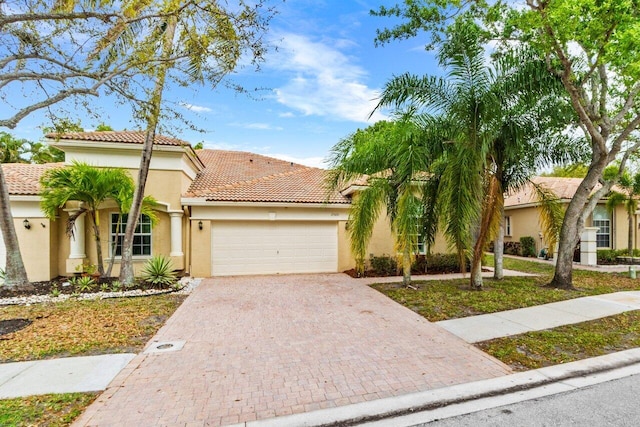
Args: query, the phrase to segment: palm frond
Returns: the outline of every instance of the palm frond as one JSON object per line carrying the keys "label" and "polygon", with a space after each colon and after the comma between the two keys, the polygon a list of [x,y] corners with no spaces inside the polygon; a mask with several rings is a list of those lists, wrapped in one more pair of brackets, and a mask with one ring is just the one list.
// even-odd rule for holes
{"label": "palm frond", "polygon": [[542,229],[543,237],[548,246],[549,253],[553,253],[554,249],[559,237],[565,213],[565,210],[558,196],[549,189],[534,183],[530,183],[537,195],[537,198],[540,204],[540,224]]}
{"label": "palm frond", "polygon": [[350,209],[348,224],[349,224],[348,230],[351,246],[351,250],[354,255],[359,269],[363,268],[369,242],[373,232],[373,229],[381,213],[388,191],[388,184],[385,180],[379,179],[371,182],[369,186],[358,194],[357,198],[353,202]]}

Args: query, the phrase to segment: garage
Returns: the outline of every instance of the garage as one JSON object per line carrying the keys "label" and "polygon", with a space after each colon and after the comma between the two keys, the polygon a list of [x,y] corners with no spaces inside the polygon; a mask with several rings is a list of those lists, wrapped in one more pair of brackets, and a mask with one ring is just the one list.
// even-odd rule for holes
{"label": "garage", "polygon": [[264,274],[337,272],[338,260],[337,222],[332,221],[320,222],[294,221],[215,221],[211,223],[212,264],[212,276]]}

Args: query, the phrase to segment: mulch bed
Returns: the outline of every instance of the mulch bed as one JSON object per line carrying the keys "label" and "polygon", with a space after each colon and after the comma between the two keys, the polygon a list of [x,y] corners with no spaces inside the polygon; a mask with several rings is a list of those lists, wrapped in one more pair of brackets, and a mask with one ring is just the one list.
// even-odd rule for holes
{"label": "mulch bed", "polygon": [[[97,278],[93,287],[93,291],[81,291],[77,289],[69,282],[72,278],[61,276],[50,281],[32,282],[33,290],[10,290],[5,287],[0,286],[0,298],[23,297],[38,295],[51,295],[56,290],[61,294],[88,293],[97,292],[102,284],[110,284],[119,279],[115,277],[105,278]],[[138,289],[143,290],[155,288],[144,282],[136,281],[131,287],[127,287],[126,290],[134,290]]]}
{"label": "mulch bed", "polygon": [[[402,272],[395,274],[390,275],[388,274],[380,274],[376,271],[370,270],[365,271],[364,276],[358,276],[358,275],[355,269],[350,269],[342,272],[353,278],[370,277],[402,277]],[[434,268],[436,267],[428,269],[426,273],[422,271],[420,272],[416,271],[412,271],[412,275],[420,275],[424,274],[435,275],[445,274],[460,273],[459,269],[446,267],[444,268]],[[482,271],[490,271],[483,268]]]}
{"label": "mulch bed", "polygon": [[28,319],[16,318],[17,319],[0,320],[0,336],[2,336],[22,329],[30,325],[32,321]]}

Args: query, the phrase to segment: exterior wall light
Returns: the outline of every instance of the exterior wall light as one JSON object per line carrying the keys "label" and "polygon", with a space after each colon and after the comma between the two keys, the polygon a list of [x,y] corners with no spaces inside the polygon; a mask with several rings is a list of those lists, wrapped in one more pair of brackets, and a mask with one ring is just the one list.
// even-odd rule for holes
{"label": "exterior wall light", "polygon": [[24,219],[23,224],[25,229],[30,229],[31,227],[31,226],[28,219]]}
{"label": "exterior wall light", "polygon": [[199,220],[198,225],[199,230],[203,230],[203,223],[204,222],[200,221]]}

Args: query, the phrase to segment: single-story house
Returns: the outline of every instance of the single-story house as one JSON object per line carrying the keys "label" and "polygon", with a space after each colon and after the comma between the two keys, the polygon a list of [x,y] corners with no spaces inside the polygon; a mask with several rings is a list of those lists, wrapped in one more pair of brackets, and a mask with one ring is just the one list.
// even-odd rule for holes
{"label": "single-story house", "polygon": [[[351,200],[366,183],[355,181],[341,191],[326,194],[324,170],[252,153],[209,149],[195,150],[186,141],[157,135],[145,192],[159,201],[157,226],[151,228],[148,218],[141,217],[134,244],[134,266],[137,272],[152,255],[170,256],[176,269],[195,276],[330,272],[344,271],[356,267],[351,253],[347,229]],[[125,168],[136,180],[145,133],[141,131],[108,131],[48,135],[48,142],[65,152],[65,163],[41,164],[2,164],[9,192],[12,211],[21,251],[30,281],[39,281],[72,274],[85,262],[96,263],[96,250],[92,232],[81,216],[77,221],[73,238],[66,234],[68,216],[79,206],[73,202],[61,209],[55,221],[46,218],[40,208],[40,178],[46,170],[79,161],[99,167]],[[523,235],[536,237],[538,251],[546,244],[540,238],[539,205],[532,190],[526,187],[505,199],[506,241],[518,241]],[[604,248],[625,248],[627,228],[626,213],[621,206],[611,213],[602,206],[597,208],[588,225],[599,226],[598,246]],[[381,217],[376,224],[367,253],[375,255],[395,254],[394,241],[386,218]],[[100,211],[104,258],[111,256],[109,243],[117,232],[116,204],[106,202]],[[553,191],[565,202],[569,201],[581,180],[568,178],[534,178],[537,182]],[[445,240],[440,235],[432,252],[448,252]],[[5,250],[0,233],[0,268],[4,268]],[[120,274],[117,256],[113,275]]]}
{"label": "single-story house", "polygon": [[[528,184],[509,195],[505,198],[505,242],[518,242],[521,237],[530,236],[535,239],[537,252],[548,246],[543,237],[542,226],[540,220],[540,203],[537,194],[532,185]],[[597,227],[596,236],[596,243],[597,249],[627,249],[629,226],[625,208],[621,204],[611,211],[606,208],[606,198],[603,197],[587,220],[586,227]],[[563,204],[567,206],[583,179],[580,178],[547,177],[533,177],[532,182],[553,192]],[[638,210],[633,217],[633,237],[634,247],[638,246],[640,219]]]}
{"label": "single-story house", "polygon": [[[160,204],[158,224],[153,229],[143,217],[134,243],[134,263],[137,272],[152,255],[162,254],[171,257],[175,268],[195,276],[324,272],[338,272],[353,268],[355,263],[350,251],[346,229],[351,196],[337,192],[327,195],[324,183],[326,171],[253,153],[206,149],[194,150],[189,143],[173,138],[157,135],[145,193],[155,197]],[[109,131],[48,135],[48,142],[65,152],[65,163],[39,165],[29,164],[2,164],[9,191],[14,222],[29,279],[35,281],[73,274],[85,260],[96,262],[95,240],[82,215],[76,223],[74,238],[66,234],[66,221],[77,205],[70,203],[62,209],[54,222],[46,218],[40,209],[39,180],[45,170],[78,161],[101,167],[125,168],[136,180],[145,133],[141,131]],[[110,256],[109,241],[113,240],[117,225],[115,204],[105,203],[100,212],[104,255]],[[393,253],[393,242],[382,218],[370,246],[370,253]],[[4,244],[0,244],[0,267],[5,267]],[[113,274],[119,274],[117,258]]]}

